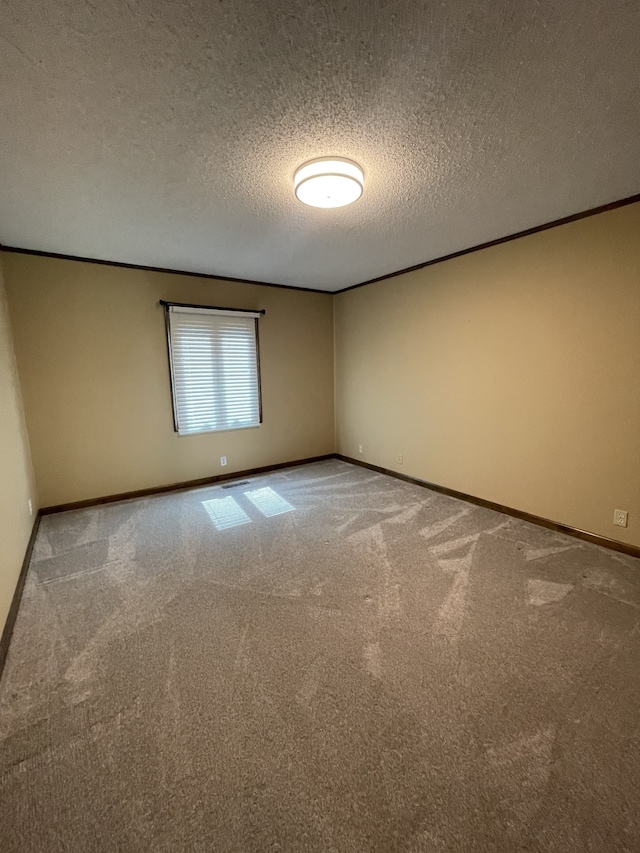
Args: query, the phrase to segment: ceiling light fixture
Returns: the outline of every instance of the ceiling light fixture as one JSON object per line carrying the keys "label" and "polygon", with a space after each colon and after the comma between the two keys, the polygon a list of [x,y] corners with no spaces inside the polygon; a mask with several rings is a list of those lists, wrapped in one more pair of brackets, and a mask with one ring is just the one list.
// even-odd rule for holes
{"label": "ceiling light fixture", "polygon": [[299,201],[311,206],[325,208],[341,207],[352,203],[359,199],[363,191],[364,177],[362,168],[354,162],[340,157],[327,157],[313,160],[304,164],[297,169],[294,176],[295,194]]}

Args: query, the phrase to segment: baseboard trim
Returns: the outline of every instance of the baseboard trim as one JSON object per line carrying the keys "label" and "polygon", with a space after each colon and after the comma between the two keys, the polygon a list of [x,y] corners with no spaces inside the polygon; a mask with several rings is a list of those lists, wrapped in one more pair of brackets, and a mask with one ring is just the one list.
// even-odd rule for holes
{"label": "baseboard trim", "polygon": [[39,527],[41,518],[41,513],[39,510],[35,518],[32,530],[27,546],[24,559],[22,565],[0,641],[0,680],[2,676],[20,604],[35,542]]}
{"label": "baseboard trim", "polygon": [[560,523],[507,506],[413,477],[341,454],[335,454],[336,458],[395,478],[407,482],[486,508],[571,536],[633,557],[640,558],[640,547],[627,544]]}
{"label": "baseboard trim", "polygon": [[203,487],[230,480],[240,479],[261,474],[335,458],[335,454],[331,453],[287,462],[227,473],[155,487],[132,491],[46,507],[40,510],[42,515],[46,515],[112,503],[160,495],[167,493],[188,490]]}
{"label": "baseboard trim", "polygon": [[338,453],[331,453],[322,455],[281,463],[157,487],[53,506],[39,510],[35,519],[14,593],[0,641],[0,680],[2,676],[14,628],[35,543],[42,516],[54,513],[192,489],[227,481],[331,459],[338,459],[433,491],[514,517],[636,558],[640,558],[640,548],[563,524],[520,510],[401,473]]}

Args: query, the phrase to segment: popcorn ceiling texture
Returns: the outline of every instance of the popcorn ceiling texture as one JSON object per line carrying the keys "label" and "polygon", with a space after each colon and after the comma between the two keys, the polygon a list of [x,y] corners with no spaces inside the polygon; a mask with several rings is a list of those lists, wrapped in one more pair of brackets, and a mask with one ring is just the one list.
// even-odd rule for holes
{"label": "popcorn ceiling texture", "polygon": [[[4,0],[2,17],[0,79],[2,190],[0,197],[0,241],[6,245],[333,290],[630,195],[640,191],[640,5],[634,0],[515,3],[423,2],[331,3],[302,0],[202,0],[125,2]],[[294,199],[291,177],[300,162],[329,153],[354,158],[366,170],[365,196],[353,206],[333,212],[306,208]]]}

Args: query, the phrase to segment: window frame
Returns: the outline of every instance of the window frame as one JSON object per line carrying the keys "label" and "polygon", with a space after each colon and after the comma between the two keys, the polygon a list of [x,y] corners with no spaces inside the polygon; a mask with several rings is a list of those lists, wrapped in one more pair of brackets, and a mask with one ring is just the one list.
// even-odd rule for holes
{"label": "window frame", "polygon": [[[166,339],[174,432],[181,437],[200,435],[246,429],[255,429],[263,424],[263,412],[259,326],[259,315],[267,314],[264,309],[245,309],[211,306],[189,303],[169,302],[161,299],[159,303],[163,308],[164,314]],[[231,315],[238,314],[251,316],[254,322],[256,387],[257,391],[258,413],[258,422],[243,426],[227,426],[216,429],[205,429],[186,432],[180,430],[174,373],[174,362],[171,332],[171,307],[192,309],[194,313],[201,312],[205,314],[211,311]]]}

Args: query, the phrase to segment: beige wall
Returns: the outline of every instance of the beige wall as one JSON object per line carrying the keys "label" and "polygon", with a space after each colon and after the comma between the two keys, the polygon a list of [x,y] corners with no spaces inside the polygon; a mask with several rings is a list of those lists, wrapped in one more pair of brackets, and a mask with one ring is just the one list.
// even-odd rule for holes
{"label": "beige wall", "polygon": [[[13,596],[37,509],[30,457],[9,321],[2,277],[2,271],[0,266],[0,633],[2,632]],[[33,507],[33,516],[29,513],[28,503],[31,499]]]}
{"label": "beige wall", "polygon": [[[37,257],[1,253],[40,503],[44,506],[219,474],[219,455],[227,455],[231,472],[334,451],[332,312],[335,316],[335,392],[337,451],[356,458],[361,443],[366,461],[628,543],[640,545],[640,205],[635,204],[335,296]],[[268,309],[260,323],[264,424],[257,429],[179,438],[173,431],[163,316],[158,299]],[[8,477],[11,513],[26,503],[25,451],[3,439],[16,470]],[[613,508],[629,510],[629,528],[613,526]],[[20,436],[15,402],[12,428],[3,407],[1,429]],[[3,390],[10,374],[3,362]]]}
{"label": "beige wall", "polygon": [[[43,507],[294,460],[334,452],[332,299],[330,295],[46,258],[2,252],[2,258],[38,491]],[[267,310],[259,322],[264,423],[259,428],[179,437],[173,427],[163,310],[157,303],[163,300]],[[227,455],[228,467],[220,468],[220,456]]]}
{"label": "beige wall", "polygon": [[[640,204],[634,204],[338,295],[335,300],[336,424],[338,452],[624,542],[640,545]],[[630,512],[627,530],[613,525],[614,507]]]}

